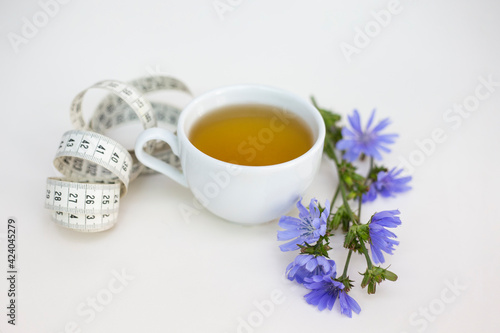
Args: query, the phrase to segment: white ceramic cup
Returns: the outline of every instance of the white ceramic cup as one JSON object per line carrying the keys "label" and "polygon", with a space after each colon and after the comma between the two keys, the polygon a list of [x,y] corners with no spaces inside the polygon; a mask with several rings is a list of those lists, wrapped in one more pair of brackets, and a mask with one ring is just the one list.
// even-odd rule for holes
{"label": "white ceramic cup", "polygon": [[[138,136],[135,146],[135,153],[139,161],[150,168],[164,174],[185,187],[189,187],[199,202],[212,213],[227,220],[243,224],[256,224],[271,221],[290,211],[312,182],[320,164],[325,136],[325,125],[319,112],[311,103],[289,92],[272,87],[257,85],[232,85],[210,91],[196,98],[182,111],[178,122],[176,134],[162,128],[149,128]],[[265,166],[247,166],[228,163],[209,156],[196,148],[188,139],[192,127],[201,117],[214,110],[234,104],[263,104],[275,107],[278,110],[285,110],[303,119],[313,134],[313,146],[301,156],[283,163]],[[169,144],[172,150],[180,159],[182,172],[168,164],[148,154],[144,149],[147,142],[152,140],[161,140]]]}

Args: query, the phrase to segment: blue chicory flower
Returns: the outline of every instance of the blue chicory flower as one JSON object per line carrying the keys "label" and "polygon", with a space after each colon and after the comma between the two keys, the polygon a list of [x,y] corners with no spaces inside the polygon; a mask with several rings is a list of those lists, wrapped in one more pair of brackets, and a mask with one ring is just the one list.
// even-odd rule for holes
{"label": "blue chicory flower", "polygon": [[295,279],[298,283],[303,284],[304,282],[304,278],[308,278],[315,275],[323,275],[331,273],[332,271],[336,271],[336,265],[334,261],[322,256],[316,256],[309,254],[299,254],[292,263],[289,264],[286,269],[287,274],[287,278],[291,281]]}
{"label": "blue chicory flower", "polygon": [[385,228],[394,228],[401,224],[401,219],[397,216],[395,216],[400,214],[399,210],[392,210],[390,211],[384,211],[376,213],[373,215],[369,224],[370,246],[372,254],[372,259],[375,264],[384,263],[385,261],[382,251],[392,255],[394,248],[394,246],[400,243],[392,238],[397,238],[394,233]]}
{"label": "blue chicory flower", "polygon": [[350,319],[352,316],[352,312],[353,310],[356,314],[360,314],[361,309],[358,303],[350,296],[343,290],[342,290],[339,295],[339,301],[341,309],[341,314],[343,314],[349,317]]}
{"label": "blue chicory flower", "polygon": [[292,240],[279,246],[282,251],[290,251],[300,249],[297,244],[302,245],[306,242],[309,244],[316,242],[320,237],[325,235],[326,231],[326,224],[329,213],[329,201],[326,202],[324,211],[321,213],[316,199],[314,197],[310,202],[308,211],[302,204],[300,199],[296,205],[299,210],[299,218],[287,216],[282,216],[279,221],[279,226],[287,230],[279,230],[277,236],[279,241],[288,240]]}
{"label": "blue chicory flower", "polygon": [[377,176],[377,180],[371,184],[368,193],[363,194],[362,201],[363,203],[375,200],[379,193],[382,197],[393,197],[395,193],[399,193],[407,191],[412,188],[406,184],[411,181],[412,177],[408,176],[398,177],[403,170],[394,168],[388,172],[380,171]]}
{"label": "blue chicory flower", "polygon": [[365,130],[362,129],[360,116],[357,110],[354,110],[353,116],[348,116],[348,120],[351,128],[343,127],[342,132],[343,138],[336,143],[336,148],[340,150],[345,150],[344,158],[351,162],[357,159],[362,153],[368,156],[373,157],[378,160],[382,159],[381,153],[378,151],[390,152],[386,145],[393,143],[398,134],[381,134],[380,132],[386,128],[390,123],[389,118],[385,118],[372,128],[370,128],[373,122],[375,114],[375,110],[373,110],[366,126]]}
{"label": "blue chicory flower", "polygon": [[359,304],[351,297],[347,293],[344,289],[345,287],[342,283],[335,280],[336,272],[332,272],[331,274],[321,275],[316,275],[305,279],[304,286],[312,291],[304,296],[307,303],[317,306],[320,311],[328,308],[330,311],[338,298],[339,298],[341,313],[349,317],[352,317],[352,311],[358,314],[361,310]]}

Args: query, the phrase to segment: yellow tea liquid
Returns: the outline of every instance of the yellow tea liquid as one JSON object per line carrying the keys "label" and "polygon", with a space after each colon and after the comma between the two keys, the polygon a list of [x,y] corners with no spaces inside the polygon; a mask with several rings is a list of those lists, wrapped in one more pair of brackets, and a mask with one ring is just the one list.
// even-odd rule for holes
{"label": "yellow tea liquid", "polygon": [[208,113],[196,122],[189,133],[189,139],[194,146],[209,156],[229,163],[252,166],[262,166],[282,163],[300,156],[309,150],[313,144],[313,136],[311,130],[299,116],[276,107],[256,104],[243,104],[224,107]]}

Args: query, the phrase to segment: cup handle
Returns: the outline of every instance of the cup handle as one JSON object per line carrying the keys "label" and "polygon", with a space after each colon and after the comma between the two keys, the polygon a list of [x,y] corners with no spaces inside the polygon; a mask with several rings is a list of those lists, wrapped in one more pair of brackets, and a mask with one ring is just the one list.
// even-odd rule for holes
{"label": "cup handle", "polygon": [[166,142],[171,148],[173,153],[177,156],[179,155],[178,137],[171,132],[164,129],[155,127],[156,128],[145,129],[138,137],[135,144],[135,153],[138,160],[146,166],[165,175],[185,187],[189,187],[184,174],[174,167],[159,159],[151,155],[144,150],[146,143],[152,140],[160,140]]}

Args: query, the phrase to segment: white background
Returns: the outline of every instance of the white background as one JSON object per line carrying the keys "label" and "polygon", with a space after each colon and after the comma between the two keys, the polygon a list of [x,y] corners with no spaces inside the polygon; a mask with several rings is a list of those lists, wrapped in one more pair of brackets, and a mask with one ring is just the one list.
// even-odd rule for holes
{"label": "white background", "polygon": [[[38,1],[2,1],[0,8],[0,85],[2,100],[0,221],[2,229],[0,267],[6,268],[6,219],[12,215],[18,220],[19,260],[17,326],[6,324],[7,280],[0,282],[0,330],[4,332],[315,332],[320,331],[353,332],[496,332],[500,324],[498,313],[500,258],[498,247],[500,224],[498,163],[500,86],[481,87],[481,78],[500,83],[500,4],[493,0],[402,0],[383,28],[375,21],[374,13],[387,9],[389,1],[305,1],[221,0],[233,9],[219,15],[212,0],[180,1],[72,1],[51,8],[53,15],[29,36],[23,36],[23,26],[44,10]],[[381,284],[375,296],[358,287],[365,260],[356,255],[351,262],[350,277],[357,282],[351,293],[363,310],[351,319],[341,316],[338,310],[320,312],[302,300],[306,290],[284,279],[284,269],[296,254],[280,252],[276,239],[277,221],[249,228],[225,222],[205,211],[184,220],[178,207],[192,204],[192,194],[161,175],[142,177],[131,184],[128,195],[123,198],[117,227],[99,234],[80,234],[56,226],[43,206],[46,177],[59,175],[51,163],[61,135],[70,128],[69,106],[76,93],[105,78],[126,81],[154,73],[172,75],[184,81],[196,95],[222,85],[237,83],[260,83],[284,88],[306,98],[313,94],[321,105],[345,115],[357,108],[365,119],[373,108],[378,108],[378,119],[389,116],[394,123],[388,129],[401,135],[391,152],[384,161],[390,167],[407,160],[407,172],[413,174],[412,191],[390,200],[380,200],[363,208],[363,219],[380,210],[400,208],[403,225],[396,230],[401,244],[387,262],[400,280]],[[335,191],[336,177],[333,165],[325,158],[316,180],[304,198],[307,203],[314,196],[324,203]],[[99,311],[89,310],[93,298],[109,296],[109,283],[120,286],[113,274],[124,273],[129,278]],[[450,110],[456,105],[473,101],[476,89],[488,95],[462,117]],[[331,256],[343,268],[342,234],[335,236]],[[361,46],[350,58],[343,55],[341,45]],[[372,29],[366,46],[360,44],[359,30]],[[26,40],[13,46],[10,32]],[[430,142],[434,130],[441,131],[440,142]],[[92,112],[91,105],[85,111],[88,118]],[[128,134],[132,142],[138,132]]]}

